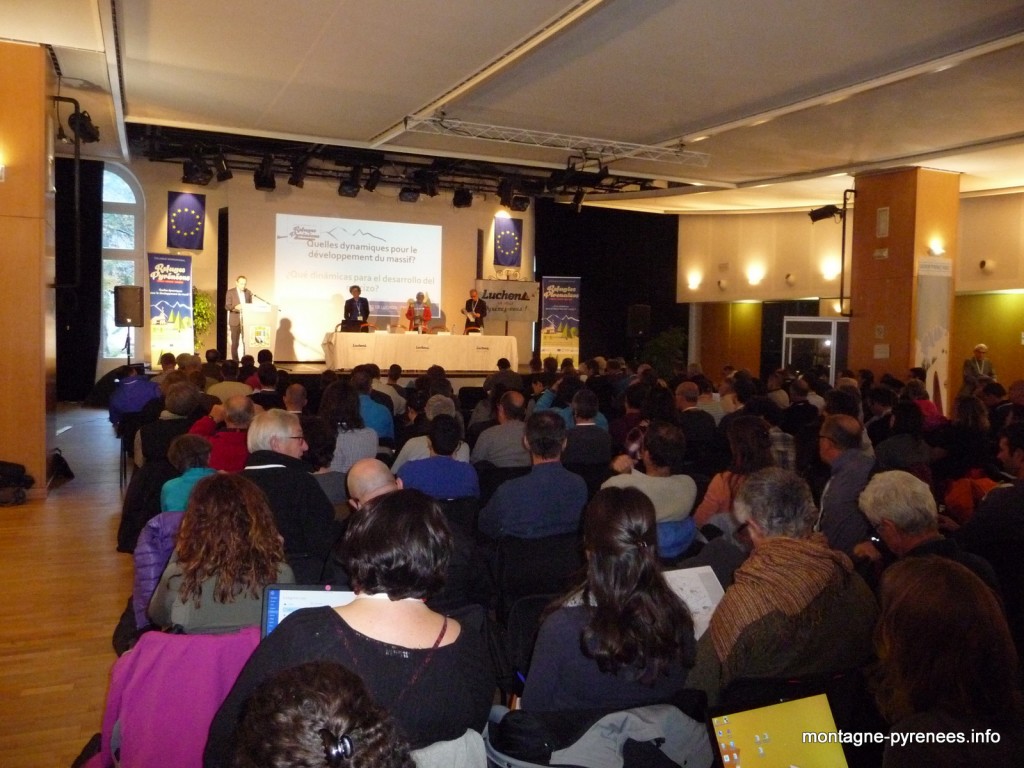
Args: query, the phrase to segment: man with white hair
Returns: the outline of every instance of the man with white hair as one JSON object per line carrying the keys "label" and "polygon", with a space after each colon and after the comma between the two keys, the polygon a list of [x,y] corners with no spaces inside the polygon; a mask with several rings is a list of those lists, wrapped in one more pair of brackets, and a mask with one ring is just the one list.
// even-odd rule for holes
{"label": "man with white hair", "polygon": [[964,395],[974,395],[979,386],[991,381],[996,381],[996,376],[992,363],[987,357],[988,349],[987,344],[979,343],[973,349],[972,357],[965,360],[962,366],[962,372],[963,384],[959,394]]}
{"label": "man with white hair", "polygon": [[[875,474],[860,495],[858,503],[885,546],[897,557],[937,555],[957,562],[971,570],[991,587],[998,592],[998,580],[990,563],[981,557],[962,550],[955,540],[944,537],[939,531],[937,507],[929,485],[905,471],[893,470]],[[855,548],[854,553],[877,562],[881,556],[876,547],[868,542]]]}
{"label": "man with white hair", "polygon": [[315,584],[321,581],[328,556],[341,531],[335,523],[333,505],[311,473],[311,467],[300,459],[307,447],[298,416],[280,409],[271,409],[256,416],[249,427],[246,439],[250,454],[242,474],[257,484],[265,493],[284,543],[285,556],[299,584]]}
{"label": "man with white hair", "polygon": [[[409,439],[403,446],[391,467],[392,472],[397,475],[402,466],[409,461],[425,459],[431,456],[429,439],[427,435],[421,435]],[[444,395],[437,394],[430,397],[427,401],[425,408],[425,412],[428,422],[441,413],[458,418],[455,403],[451,398]],[[464,440],[460,440],[459,445],[451,457],[459,461],[470,462],[470,450],[468,445]]]}
{"label": "man with white hair", "polygon": [[733,513],[748,533],[753,548],[749,558],[735,571],[734,580],[713,613],[708,630],[699,638],[696,660],[685,687],[704,690],[713,706],[729,683],[738,678],[823,676],[861,667],[874,657],[872,637],[878,608],[873,594],[845,554],[829,549],[822,536],[811,533],[815,510],[808,483],[793,472],[772,466],[749,475],[735,497]]}

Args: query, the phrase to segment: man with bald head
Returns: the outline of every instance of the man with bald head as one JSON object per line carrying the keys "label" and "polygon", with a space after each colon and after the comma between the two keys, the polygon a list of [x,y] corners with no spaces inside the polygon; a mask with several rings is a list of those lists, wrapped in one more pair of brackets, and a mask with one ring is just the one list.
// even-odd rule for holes
{"label": "man with bald head", "polygon": [[872,526],[858,506],[858,498],[868,483],[875,461],[861,450],[863,428],[857,419],[846,414],[836,414],[825,417],[818,434],[818,448],[820,457],[830,468],[830,477],[822,493],[818,521],[815,528],[825,534],[831,547],[852,556],[855,545],[870,538]]}
{"label": "man with bald head", "polygon": [[472,449],[471,460],[474,464],[486,461],[497,467],[530,467],[530,454],[523,444],[523,438],[525,426],[525,401],[522,392],[511,390],[502,394],[497,407],[497,425],[488,428],[481,433]]}
{"label": "man with bald head", "polygon": [[358,510],[370,500],[399,489],[403,487],[401,479],[395,477],[387,465],[375,458],[364,458],[354,463],[349,471],[347,478],[348,502],[354,510]]}

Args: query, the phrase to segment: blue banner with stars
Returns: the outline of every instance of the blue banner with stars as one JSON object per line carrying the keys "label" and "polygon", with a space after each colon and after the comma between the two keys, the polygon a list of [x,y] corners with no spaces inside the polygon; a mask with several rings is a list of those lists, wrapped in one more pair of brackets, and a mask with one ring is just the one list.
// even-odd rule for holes
{"label": "blue banner with stars", "polygon": [[494,264],[498,266],[519,268],[522,264],[522,237],[523,223],[522,219],[501,216],[494,219]]}
{"label": "blue banner with stars", "polygon": [[167,225],[167,248],[203,250],[205,223],[205,195],[174,191],[168,192]]}

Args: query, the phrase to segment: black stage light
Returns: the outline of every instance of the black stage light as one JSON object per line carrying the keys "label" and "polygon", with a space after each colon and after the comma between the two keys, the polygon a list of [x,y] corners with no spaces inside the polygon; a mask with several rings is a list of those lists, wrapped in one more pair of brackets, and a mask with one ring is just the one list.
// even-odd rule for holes
{"label": "black stage light", "polygon": [[823,220],[836,217],[842,213],[841,209],[838,206],[830,204],[822,207],[811,210],[808,214],[813,224],[814,223]]}
{"label": "black stage light", "polygon": [[465,187],[459,187],[454,191],[452,201],[454,208],[467,208],[471,206],[473,201],[473,194],[471,190]]}
{"label": "black stage light", "polygon": [[525,212],[529,207],[531,199],[528,195],[513,195],[509,208],[515,212]]}
{"label": "black stage light", "polygon": [[272,191],[276,189],[276,181],[273,168],[274,158],[272,154],[267,154],[263,158],[259,167],[254,173],[254,185],[257,190],[268,191]]}
{"label": "black stage light", "polygon": [[229,180],[233,178],[233,174],[227,164],[225,156],[219,152],[214,161],[214,169],[215,167],[217,181],[221,182]]}
{"label": "black stage light", "polygon": [[413,203],[417,202],[420,196],[420,189],[413,187],[402,187],[399,193],[398,199],[403,202]]}
{"label": "black stage light", "polygon": [[513,179],[509,177],[502,177],[499,182],[497,189],[500,205],[507,208],[511,207],[513,197],[515,190],[515,185]]}
{"label": "black stage light", "polygon": [[86,111],[74,111],[68,118],[68,125],[82,143],[91,143],[99,141],[99,129],[94,125],[88,112]]}
{"label": "black stage light", "polygon": [[361,165],[354,165],[346,178],[344,176],[339,183],[338,192],[339,196],[354,198],[358,195],[361,187],[362,169]]}
{"label": "black stage light", "polygon": [[183,162],[183,171],[182,182],[184,183],[205,186],[209,184],[213,177],[213,171],[209,165],[197,150],[192,157]]}
{"label": "black stage light", "polygon": [[585,190],[582,188],[577,188],[572,200],[572,205],[575,212],[578,213],[581,211],[583,202],[585,198],[586,194]]}
{"label": "black stage light", "polygon": [[380,168],[373,168],[369,174],[367,179],[363,187],[367,192],[373,192],[380,182],[382,174]]}
{"label": "black stage light", "polygon": [[310,158],[309,154],[296,159],[293,163],[290,176],[287,184],[300,188],[304,188],[304,179],[306,175]]}

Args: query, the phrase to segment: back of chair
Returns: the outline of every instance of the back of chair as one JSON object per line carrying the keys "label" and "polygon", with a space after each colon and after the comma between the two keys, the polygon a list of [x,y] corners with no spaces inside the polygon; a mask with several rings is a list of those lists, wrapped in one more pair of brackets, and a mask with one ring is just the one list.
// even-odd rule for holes
{"label": "back of chair", "polygon": [[210,723],[229,692],[243,666],[259,642],[259,628],[251,627],[235,633],[218,635],[176,635],[154,632],[144,634],[135,647],[115,662],[103,720],[102,749],[98,765],[111,766],[117,763],[134,768],[162,768],[169,765],[178,768],[200,768]]}
{"label": "back of chair", "polygon": [[533,539],[506,537],[498,540],[496,557],[497,609],[499,620],[504,619],[515,602],[520,598],[533,595],[558,594],[566,591],[583,566],[582,538],[576,532]]}
{"label": "back of chair", "polygon": [[481,494],[480,500],[481,507],[487,503],[501,484],[508,480],[527,475],[531,471],[531,466],[511,467],[498,467],[487,461],[474,464],[478,477]]}

